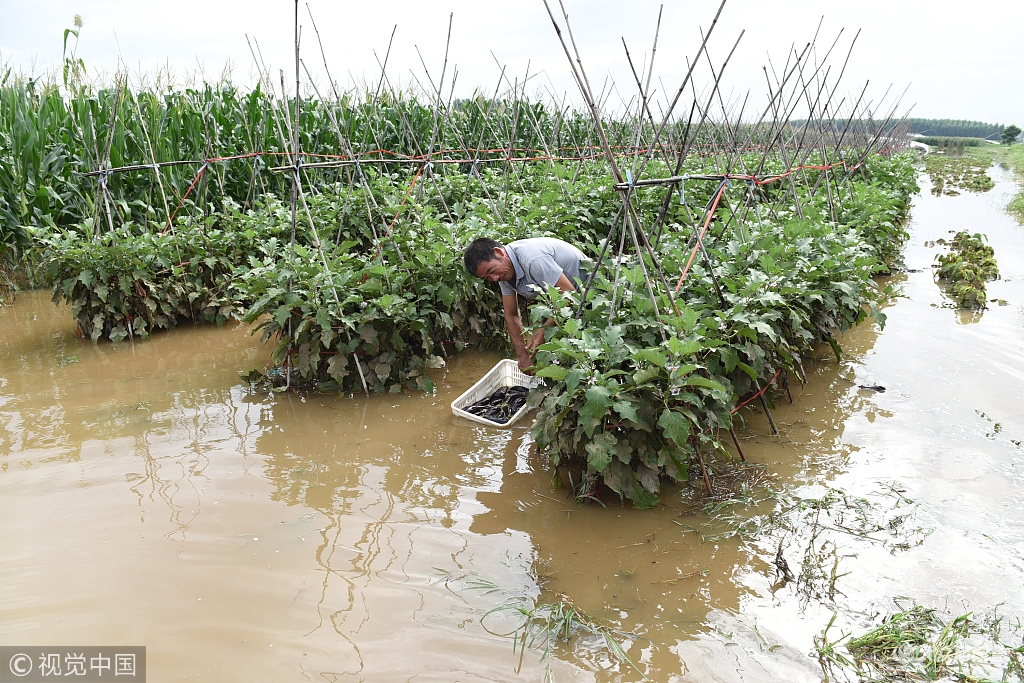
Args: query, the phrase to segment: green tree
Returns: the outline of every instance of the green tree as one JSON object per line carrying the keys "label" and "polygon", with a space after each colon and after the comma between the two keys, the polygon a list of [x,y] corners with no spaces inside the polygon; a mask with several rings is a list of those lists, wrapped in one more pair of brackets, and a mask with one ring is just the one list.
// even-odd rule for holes
{"label": "green tree", "polygon": [[1008,145],[1012,144],[1021,133],[1022,132],[1021,128],[1015,125],[1010,125],[1005,128],[1002,134],[1002,144]]}

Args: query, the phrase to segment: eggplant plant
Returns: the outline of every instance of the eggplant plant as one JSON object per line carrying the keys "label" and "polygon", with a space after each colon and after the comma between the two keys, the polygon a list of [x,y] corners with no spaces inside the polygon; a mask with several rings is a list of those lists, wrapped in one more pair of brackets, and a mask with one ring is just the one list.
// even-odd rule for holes
{"label": "eggplant plant", "polygon": [[[589,496],[599,482],[639,507],[655,504],[663,476],[678,482],[689,481],[706,456],[725,453],[718,433],[731,426],[736,405],[785,371],[803,376],[802,360],[826,342],[840,355],[836,335],[871,316],[885,324],[876,304],[892,290],[871,277],[890,268],[886,259],[896,259],[906,236],[901,224],[913,186],[911,160],[886,163],[876,178],[859,177],[840,215],[851,219],[846,223],[829,221],[823,207],[807,200],[800,219],[793,211],[777,210],[778,222],[752,219],[741,225],[738,213],[709,231],[709,261],[697,262],[676,299],[677,314],[667,296],[657,294],[657,313],[645,287],[644,273],[637,263],[621,269],[618,289],[606,270],[600,270],[584,305],[553,290],[534,311],[535,321],[555,320],[536,356],[536,374],[549,382],[530,398],[538,410],[532,436],[556,466],[567,464],[578,470],[583,494]],[[659,260],[666,271],[680,272],[690,253],[684,226],[670,225],[659,245]]]}

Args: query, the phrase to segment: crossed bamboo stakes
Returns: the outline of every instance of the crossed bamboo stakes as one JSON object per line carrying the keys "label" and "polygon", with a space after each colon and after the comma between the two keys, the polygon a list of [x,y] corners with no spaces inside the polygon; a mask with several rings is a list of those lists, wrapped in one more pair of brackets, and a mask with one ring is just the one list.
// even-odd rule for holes
{"label": "crossed bamboo stakes", "polygon": [[[204,159],[141,163],[114,168],[97,160],[97,170],[84,174],[98,179],[96,208],[113,224],[107,180],[110,174],[153,170],[158,183],[162,166],[199,165],[197,175],[171,212],[162,184],[168,231],[187,198],[211,166],[265,157],[289,160],[268,169],[291,176],[291,237],[288,258],[295,260],[295,237],[299,220],[308,222],[316,255],[328,276],[334,302],[341,304],[326,253],[306,200],[311,174],[319,169],[343,169],[352,187],[367,182],[363,169],[378,166],[416,169],[401,204],[435,181],[435,169],[456,163],[478,178],[486,204],[500,222],[503,217],[499,194],[520,183],[515,168],[535,163],[582,165],[605,159],[621,201],[581,297],[576,317],[581,317],[596,274],[604,269],[613,285],[609,324],[614,321],[622,289],[621,267],[627,252],[635,254],[656,317],[679,312],[677,302],[694,262],[702,262],[723,310],[730,307],[715,274],[715,264],[707,247],[731,233],[746,241],[746,223],[778,217],[785,202],[803,219],[800,189],[810,198],[824,191],[833,221],[844,196],[852,196],[851,177],[871,154],[906,146],[906,114],[896,119],[902,95],[889,100],[889,89],[877,104],[866,99],[868,84],[849,102],[839,90],[857,35],[841,58],[834,58],[843,30],[818,53],[820,25],[813,38],[800,49],[792,45],[778,71],[771,61],[763,68],[768,104],[751,115],[749,93],[741,99],[723,96],[722,78],[744,34],[740,34],[717,69],[710,55],[709,42],[727,2],[721,2],[678,88],[667,102],[654,102],[652,77],[661,24],[660,10],[649,60],[639,73],[623,39],[635,91],[627,100],[613,82],[594,93],[562,0],[558,0],[557,16],[550,0],[542,0],[577,86],[590,127],[580,132],[568,99],[549,88],[550,110],[558,112],[553,128],[544,130],[524,92],[531,73],[512,78],[499,62],[500,76],[477,133],[469,122],[461,128],[458,107],[453,102],[457,70],[448,68],[452,21],[450,16],[444,62],[436,81],[420,55],[426,83],[415,80],[434,108],[429,140],[420,139],[400,106],[400,126],[412,144],[409,150],[384,150],[381,132],[367,122],[361,140],[355,140],[349,122],[342,124],[302,60],[298,0],[294,15],[294,95],[291,108],[282,70],[280,75],[281,105],[271,110],[282,149],[223,156],[210,153]],[[300,141],[302,71],[319,101],[324,102],[342,154],[304,153]],[[673,287],[656,253],[673,203],[678,198],[684,209],[688,259]],[[401,209],[391,215],[369,191],[361,193],[377,249],[374,257],[385,261],[384,243],[392,244],[401,268],[405,259],[393,234]],[[659,215],[645,225],[635,203],[640,188],[664,189]],[[386,73],[394,38],[393,30],[370,101],[402,99]],[[758,399],[774,435],[780,435],[764,395],[784,371],[780,369],[765,386],[755,380],[755,392],[732,411]],[[700,183],[714,188],[704,206],[695,206],[685,198]],[[617,140],[610,140],[604,111],[618,98]],[[272,93],[276,88],[256,46],[252,51],[263,85]],[[527,130],[542,142],[538,149],[516,147],[517,134]],[[687,160],[701,158],[707,173],[684,174]],[[708,70],[711,83],[698,90],[694,76],[697,67]],[[496,106],[510,104],[516,110],[511,120],[494,116]],[[646,173],[657,158],[671,173],[652,177]],[[352,354],[364,392],[369,393],[360,357]],[[343,100],[323,58],[336,103]],[[483,148],[484,135],[508,142]],[[729,429],[741,459],[746,460],[733,426]],[[763,188],[777,182],[782,189],[769,198]],[[715,223],[716,212],[725,206],[729,219]],[[501,174],[479,174],[484,165],[501,169]],[[791,123],[796,111],[807,111],[802,124]],[[290,359],[285,362],[286,386],[291,387]],[[703,476],[710,492],[711,484],[698,449]],[[441,196],[442,208],[454,223],[453,212]],[[686,95],[690,102],[688,113],[679,106]],[[310,12],[310,19],[319,44],[320,33]],[[879,109],[887,113],[876,122],[873,112]]]}

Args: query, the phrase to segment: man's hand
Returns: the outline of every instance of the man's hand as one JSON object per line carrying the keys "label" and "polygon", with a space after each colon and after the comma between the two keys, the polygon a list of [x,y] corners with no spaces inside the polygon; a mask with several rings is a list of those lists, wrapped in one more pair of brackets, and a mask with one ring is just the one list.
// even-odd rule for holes
{"label": "man's hand", "polygon": [[529,342],[525,346],[524,353],[517,351],[519,368],[526,373],[528,367],[532,366],[536,352],[538,347],[546,341],[543,327],[534,331]]}
{"label": "man's hand", "polygon": [[[553,319],[546,320],[543,326],[534,331],[528,344],[524,338],[524,332],[517,301],[517,296],[514,294],[502,297],[503,311],[507,328],[517,355],[519,369],[526,373],[533,364],[533,358],[538,347],[545,342],[545,328],[556,324]],[[556,287],[563,292],[575,291],[575,287],[563,272],[556,283]]]}
{"label": "man's hand", "polygon": [[533,364],[533,354],[528,352],[524,354],[518,354],[518,368],[525,373],[530,374],[529,369]]}
{"label": "man's hand", "polygon": [[524,332],[519,313],[516,295],[503,296],[503,310],[507,328],[516,353],[520,370],[526,373],[533,364],[533,349],[527,347],[524,337]]}
{"label": "man's hand", "polygon": [[545,327],[541,327],[534,331],[530,340],[527,345],[527,349],[531,356],[532,357],[536,352],[537,348],[545,342]]}

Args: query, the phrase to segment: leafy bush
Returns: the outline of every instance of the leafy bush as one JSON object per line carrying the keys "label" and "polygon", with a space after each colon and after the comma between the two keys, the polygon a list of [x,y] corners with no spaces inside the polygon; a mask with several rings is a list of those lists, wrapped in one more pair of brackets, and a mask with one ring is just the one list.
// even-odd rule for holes
{"label": "leafy bush", "polygon": [[314,247],[296,245],[294,262],[288,258],[288,243],[273,241],[261,247],[259,255],[251,258],[234,286],[239,298],[253,301],[242,318],[261,332],[263,341],[275,340],[271,362],[287,373],[288,384],[323,390],[361,390],[363,380],[370,391],[397,390],[403,383],[431,391],[433,387],[423,368],[443,366],[444,344],[450,342],[455,349],[499,343],[501,311],[496,295],[480,281],[463,276],[460,256],[445,242],[405,237],[400,241],[410,259],[401,267],[391,267],[373,256],[348,250],[353,244],[347,241],[321,259]]}
{"label": "leafy bush", "polygon": [[[508,241],[531,236],[561,236],[587,247],[604,235],[614,214],[615,193],[596,165],[581,173],[548,166],[526,168],[518,181],[521,191],[504,195],[499,203],[483,193],[480,179],[457,171],[437,172],[405,198],[408,180],[393,174],[367,172],[365,185],[354,188],[335,186],[313,201],[310,214],[316,217],[318,235],[333,224],[338,243],[322,243],[320,249],[307,237],[291,257],[283,240],[264,244],[238,272],[234,287],[237,299],[251,302],[242,319],[256,325],[264,341],[274,340],[271,364],[276,367],[265,377],[276,383],[326,390],[362,391],[396,391],[405,386],[431,390],[433,386],[423,369],[441,366],[449,350],[507,345],[498,288],[465,273],[461,251],[473,238],[486,234]],[[370,227],[363,214],[354,225],[345,213],[325,222],[323,206],[365,205],[369,198],[351,195],[372,192],[374,205],[381,207],[381,223]],[[484,170],[483,179],[493,187],[503,181],[500,174]]]}
{"label": "leafy bush", "polygon": [[280,224],[269,224],[241,213],[235,208],[230,214],[209,216],[197,221],[179,221],[174,230],[161,235],[159,226],[150,226],[151,232],[129,222],[116,230],[91,237],[88,229],[57,231],[43,237],[42,267],[52,288],[54,303],[63,301],[68,304],[83,336],[114,341],[137,337],[144,338],[154,331],[173,327],[184,322],[223,324],[232,314],[237,303],[229,290],[234,269],[260,246],[286,234]]}
{"label": "leafy bush", "polygon": [[[655,503],[662,476],[686,482],[699,453],[722,452],[717,431],[732,424],[731,412],[739,400],[772,380],[781,371],[801,371],[801,359],[820,342],[829,342],[839,354],[834,335],[863,320],[882,293],[870,276],[885,267],[881,257],[893,257],[907,236],[897,221],[905,213],[912,182],[912,160],[884,161],[854,185],[853,199],[840,214],[850,218],[848,226],[824,220],[813,200],[804,204],[802,221],[790,209],[776,212],[781,222],[752,221],[712,240],[709,251],[724,302],[719,297],[706,264],[696,264],[677,301],[678,315],[665,295],[658,298],[659,317],[647,295],[640,267],[624,268],[618,313],[611,315],[612,283],[600,276],[578,319],[575,314],[577,300],[551,291],[543,305],[534,308],[535,322],[546,316],[557,321],[537,355],[537,374],[551,381],[531,399],[540,409],[532,432],[539,448],[548,452],[554,465],[569,463],[582,469],[584,496],[600,482],[640,507]],[[678,273],[689,256],[684,231],[667,231],[658,254],[666,270]]]}

